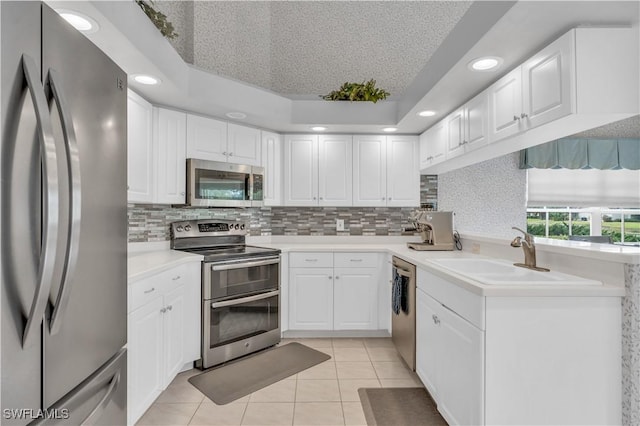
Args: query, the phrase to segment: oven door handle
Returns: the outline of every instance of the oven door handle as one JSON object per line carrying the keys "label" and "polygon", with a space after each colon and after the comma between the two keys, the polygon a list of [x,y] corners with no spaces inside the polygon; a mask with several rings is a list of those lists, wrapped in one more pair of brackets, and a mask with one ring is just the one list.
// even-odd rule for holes
{"label": "oven door handle", "polygon": [[256,295],[242,298],[225,301],[219,302],[215,302],[211,303],[211,308],[214,309],[230,306],[242,304],[260,300],[268,298],[279,295],[280,291],[278,290],[273,291]]}
{"label": "oven door handle", "polygon": [[249,262],[244,262],[224,264],[220,264],[212,265],[211,268],[212,271],[220,271],[236,269],[240,269],[254,267],[276,264],[280,262],[280,258],[274,258],[272,259],[259,261]]}

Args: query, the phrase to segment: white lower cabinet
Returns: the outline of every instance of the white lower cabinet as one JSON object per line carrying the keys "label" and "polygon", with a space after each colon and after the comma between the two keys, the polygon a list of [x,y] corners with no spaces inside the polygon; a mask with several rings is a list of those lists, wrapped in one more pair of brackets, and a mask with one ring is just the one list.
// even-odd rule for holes
{"label": "white lower cabinet", "polygon": [[185,364],[199,358],[200,312],[194,306],[198,307],[200,303],[200,262],[194,262],[176,267],[136,282],[129,285],[128,318],[128,424],[134,424],[175,377]]}
{"label": "white lower cabinet", "polygon": [[290,329],[301,330],[331,330],[333,326],[333,268],[290,268],[290,290],[289,294],[290,318]]}
{"label": "white lower cabinet", "polygon": [[380,284],[382,262],[379,253],[325,253],[302,252],[289,254],[289,330],[318,330],[322,331],[339,330],[378,330],[378,291]]}
{"label": "white lower cabinet", "polygon": [[619,297],[548,296],[544,297],[518,296],[515,290],[512,296],[485,297],[466,290],[442,277],[418,267],[417,276],[416,340],[416,372],[434,399],[440,412],[449,425],[551,424],[556,425],[583,424],[621,424],[621,307]]}
{"label": "white lower cabinet", "polygon": [[377,329],[377,303],[378,299],[377,282],[378,268],[334,268],[334,307],[333,330],[364,330]]}
{"label": "white lower cabinet", "polygon": [[483,398],[484,374],[484,332],[473,325],[419,289],[417,289],[417,342],[429,342],[429,344],[418,344],[416,350],[416,368],[419,376],[438,404],[438,409],[449,424],[478,425],[484,423],[484,402]]}

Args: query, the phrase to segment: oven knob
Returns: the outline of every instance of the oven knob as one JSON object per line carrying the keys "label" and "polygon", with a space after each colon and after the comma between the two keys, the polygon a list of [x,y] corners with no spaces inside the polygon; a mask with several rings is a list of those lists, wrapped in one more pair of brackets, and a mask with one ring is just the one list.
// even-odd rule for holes
{"label": "oven knob", "polygon": [[244,230],[245,228],[245,224],[241,224],[240,227],[241,230]]}
{"label": "oven knob", "polygon": [[176,229],[177,232],[181,232],[183,231],[183,227],[182,226],[178,226]]}
{"label": "oven knob", "polygon": [[239,224],[235,224],[235,229],[238,230],[239,228]]}
{"label": "oven knob", "polygon": [[189,231],[191,230],[191,226],[190,225],[186,225],[184,228],[185,231]]}

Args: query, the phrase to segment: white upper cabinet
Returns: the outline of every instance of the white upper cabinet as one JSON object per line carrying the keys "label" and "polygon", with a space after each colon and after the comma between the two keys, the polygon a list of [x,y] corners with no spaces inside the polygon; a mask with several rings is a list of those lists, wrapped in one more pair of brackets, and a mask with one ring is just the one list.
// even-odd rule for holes
{"label": "white upper cabinet", "polygon": [[447,130],[447,151],[446,155],[448,159],[464,153],[465,133],[465,111],[464,107],[462,107],[452,113],[446,118],[445,118]]}
{"label": "white upper cabinet", "polygon": [[283,163],[282,159],[283,153],[283,140],[282,136],[272,132],[261,131],[262,147],[261,151],[262,159],[262,166],[265,170],[264,185],[264,206],[278,206],[283,205],[282,187],[283,183]]}
{"label": "white upper cabinet", "polygon": [[354,154],[353,165],[353,206],[419,206],[419,149],[417,136],[391,136],[369,135],[356,135],[353,139],[353,150]]}
{"label": "white upper cabinet", "polygon": [[463,141],[465,153],[487,144],[489,139],[488,136],[488,97],[486,92],[483,92],[465,104],[464,111],[465,120],[464,129],[465,136]]}
{"label": "white upper cabinet", "polygon": [[532,128],[545,124],[575,112],[575,31],[570,31],[543,49],[523,64],[489,87],[490,109],[491,113],[490,140],[493,142]]}
{"label": "white upper cabinet", "polygon": [[353,140],[353,206],[386,206],[387,190],[387,178],[386,174],[387,168],[386,164],[387,160],[386,137],[378,135],[354,135]]}
{"label": "white upper cabinet", "polygon": [[259,166],[261,162],[261,135],[259,129],[242,126],[232,123],[228,123],[227,161],[234,163]]}
{"label": "white upper cabinet", "polygon": [[151,104],[129,89],[127,95],[127,153],[128,157],[127,176],[128,202],[150,203],[153,201],[153,144],[152,131],[153,109]]}
{"label": "white upper cabinet", "polygon": [[154,180],[156,185],[154,202],[160,204],[185,204],[186,174],[186,113],[160,108],[154,108],[154,151],[155,165]]}
{"label": "white upper cabinet", "polygon": [[575,59],[575,31],[570,31],[543,49],[522,65],[523,103],[523,118],[527,127],[535,127],[565,116],[575,111]]}
{"label": "white upper cabinet", "polygon": [[352,206],[352,135],[324,135],[319,136],[318,147],[318,186],[318,205],[323,206]]}
{"label": "white upper cabinet", "polygon": [[490,120],[489,133],[491,142],[496,141],[518,133],[525,129],[521,126],[522,102],[522,68],[518,67],[493,84],[488,90],[490,114]]}
{"label": "white upper cabinet", "polygon": [[284,205],[291,206],[318,206],[318,135],[286,135],[284,142],[284,157],[285,161],[284,172],[285,179],[284,186]]}
{"label": "white upper cabinet", "polygon": [[446,152],[448,135],[447,133],[446,122],[442,120],[420,135],[419,143],[420,147],[420,169],[422,169],[438,163],[445,160],[445,156]]}
{"label": "white upper cabinet", "polygon": [[187,119],[187,158],[194,158],[204,160],[236,163],[259,166],[261,162],[261,135],[259,129],[252,128],[205,117],[188,114]]}
{"label": "white upper cabinet", "polygon": [[200,116],[189,114],[187,116],[187,158],[193,158],[212,161],[227,161],[227,124],[226,122]]}
{"label": "white upper cabinet", "polygon": [[386,165],[387,189],[386,193],[387,197],[386,205],[391,207],[420,206],[420,176],[418,168],[418,138],[415,136],[386,136]]}

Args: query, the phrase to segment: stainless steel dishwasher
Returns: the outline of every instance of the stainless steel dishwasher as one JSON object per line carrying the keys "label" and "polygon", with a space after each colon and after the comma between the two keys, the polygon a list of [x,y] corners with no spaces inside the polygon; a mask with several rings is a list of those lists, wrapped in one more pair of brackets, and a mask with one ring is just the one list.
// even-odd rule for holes
{"label": "stainless steel dishwasher", "polygon": [[401,282],[400,291],[400,295],[403,299],[399,309],[392,309],[392,340],[397,350],[410,368],[415,372],[415,364],[416,346],[415,342],[416,328],[416,316],[415,312],[416,300],[416,266],[397,257],[392,256],[392,284],[393,286],[398,276]]}

